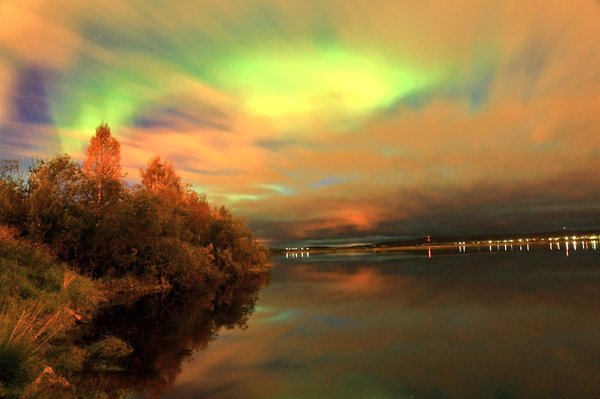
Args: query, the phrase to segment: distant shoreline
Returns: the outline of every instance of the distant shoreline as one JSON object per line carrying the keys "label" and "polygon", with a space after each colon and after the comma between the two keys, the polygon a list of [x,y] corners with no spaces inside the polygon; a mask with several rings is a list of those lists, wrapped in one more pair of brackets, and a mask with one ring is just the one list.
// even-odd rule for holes
{"label": "distant shoreline", "polygon": [[411,252],[415,251],[419,252],[433,250],[448,250],[460,248],[482,248],[491,246],[493,250],[502,250],[504,246],[509,247],[513,250],[517,247],[536,246],[548,246],[552,244],[558,244],[584,242],[600,242],[600,232],[569,232],[557,232],[538,234],[531,234],[524,238],[520,235],[516,238],[504,235],[500,238],[487,236],[476,238],[456,238],[442,242],[438,241],[427,242],[427,238],[401,243],[382,243],[347,246],[324,246],[326,245],[286,248],[271,248],[270,252],[274,254],[291,253],[308,253],[367,252]]}

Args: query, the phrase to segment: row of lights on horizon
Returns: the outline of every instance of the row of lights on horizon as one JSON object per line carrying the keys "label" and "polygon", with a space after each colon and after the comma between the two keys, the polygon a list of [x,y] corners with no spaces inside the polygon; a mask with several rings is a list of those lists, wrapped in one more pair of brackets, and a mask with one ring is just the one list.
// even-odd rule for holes
{"label": "row of lights on horizon", "polygon": [[[494,240],[471,241],[470,244],[501,244],[518,243],[522,243],[542,241],[546,241],[550,242],[555,241],[560,241],[562,238],[564,241],[575,240],[595,240],[600,239],[600,236],[594,234],[592,235],[584,235],[578,236],[574,235],[569,237],[570,236],[558,237],[552,237],[537,239],[539,238],[529,238]],[[455,244],[461,245],[465,245],[467,244],[466,240],[461,242],[455,242]],[[429,235],[428,237],[428,243],[430,240]]]}
{"label": "row of lights on horizon", "polygon": [[[569,256],[569,247],[572,246],[573,251],[577,251],[578,247],[578,241],[576,240],[569,241],[568,237],[564,242],[563,246],[565,250],[567,256]],[[598,242],[594,239],[595,240],[581,240],[581,248],[585,250],[590,249],[590,243],[592,249],[596,251]],[[555,247],[559,252],[561,249],[561,242],[560,240],[553,242],[549,238],[549,249],[554,251]],[[500,251],[502,246],[504,247],[504,251],[508,251],[510,246],[510,250],[513,251],[514,249],[514,244],[504,243],[506,244],[496,244],[496,250]],[[460,253],[465,253],[467,249],[465,242],[458,242],[458,248]],[[525,245],[519,243],[519,250],[521,251],[525,248],[528,252],[530,249],[530,244],[526,243]],[[489,245],[489,251],[492,252],[494,245]],[[429,249],[429,257],[431,257],[431,249]]]}
{"label": "row of lights on horizon", "polygon": [[[497,251],[501,251],[503,246],[505,251],[514,251],[516,245],[519,245],[519,251],[530,251],[530,243],[535,243],[541,241],[548,242],[550,250],[556,250],[561,251],[561,240],[565,239],[563,247],[567,256],[569,256],[569,249],[571,245],[573,251],[578,251],[578,240],[581,241],[581,249],[586,250],[591,249],[596,250],[598,245],[598,240],[600,236],[596,235],[571,236],[543,238],[539,239],[535,238],[497,240],[473,241],[469,244],[489,244],[489,252],[493,252],[495,246]],[[286,247],[285,258],[309,258],[310,254],[309,247]],[[467,253],[467,241],[454,242],[458,247],[460,253]],[[432,259],[432,248],[428,246],[428,257]]]}
{"label": "row of lights on horizon", "polygon": [[[600,239],[600,236],[596,235],[588,235],[576,236],[575,235],[571,236],[542,238],[541,239],[535,238],[524,238],[514,239],[494,240],[472,241],[471,240],[470,244],[501,244],[518,243],[520,244],[525,243],[527,246],[529,242],[546,241],[550,242],[554,241],[558,241],[562,239],[566,241],[573,240],[595,240]],[[308,251],[311,249],[308,247],[286,247],[285,252],[304,251]],[[467,241],[454,242],[463,247],[467,245]],[[427,236],[427,242],[430,243],[431,241],[431,236]]]}

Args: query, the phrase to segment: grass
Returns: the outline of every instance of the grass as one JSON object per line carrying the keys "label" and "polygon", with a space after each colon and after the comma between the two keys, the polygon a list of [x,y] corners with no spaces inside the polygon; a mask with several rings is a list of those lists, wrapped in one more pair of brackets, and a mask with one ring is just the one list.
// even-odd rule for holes
{"label": "grass", "polygon": [[120,338],[113,336],[107,336],[92,344],[87,348],[88,356],[88,364],[93,370],[100,371],[123,371],[122,362],[134,351],[129,344]]}
{"label": "grass", "polygon": [[45,305],[40,302],[31,303],[12,301],[6,304],[0,312],[0,384],[12,391],[26,384],[32,380],[39,365],[39,358],[50,339],[63,330],[63,323],[60,312],[47,314]]}
{"label": "grass", "polygon": [[83,363],[82,349],[76,348],[69,342],[66,333],[82,315],[95,308],[102,298],[94,282],[72,271],[64,264],[58,262],[44,249],[22,241],[0,231],[0,397],[5,398],[36,397],[40,391],[50,392],[48,386],[61,386],[66,389],[68,382],[58,372],[67,374]]}

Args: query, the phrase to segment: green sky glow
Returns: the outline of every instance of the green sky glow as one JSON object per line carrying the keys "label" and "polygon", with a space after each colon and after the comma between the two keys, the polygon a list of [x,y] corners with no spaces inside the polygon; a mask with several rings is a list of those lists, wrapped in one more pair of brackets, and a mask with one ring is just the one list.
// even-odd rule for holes
{"label": "green sky glow", "polygon": [[[155,154],[172,161],[184,180],[206,193],[215,204],[226,204],[247,218],[259,236],[271,241],[409,234],[432,234],[454,228],[458,231],[533,230],[575,225],[585,227],[598,218],[598,177],[588,171],[599,170],[600,70],[600,8],[595,0],[551,4],[536,0],[524,3],[470,0],[450,2],[308,0],[304,1],[242,0],[219,2],[108,0],[90,7],[86,1],[0,1],[0,145],[1,156],[29,159],[67,152],[80,161],[97,124],[107,122],[122,145],[123,165],[129,179],[136,181],[139,169]],[[465,208],[475,216],[465,221]]]}
{"label": "green sky glow", "polygon": [[405,95],[425,87],[435,80],[433,73],[412,68],[397,61],[390,61],[381,56],[353,50],[338,45],[306,49],[302,48],[284,49],[276,47],[233,56],[228,59],[219,78],[226,89],[240,94],[245,107],[249,112],[270,118],[281,127],[287,128],[291,124],[297,124],[299,119],[318,120],[327,125],[358,121],[375,111],[386,107]]}

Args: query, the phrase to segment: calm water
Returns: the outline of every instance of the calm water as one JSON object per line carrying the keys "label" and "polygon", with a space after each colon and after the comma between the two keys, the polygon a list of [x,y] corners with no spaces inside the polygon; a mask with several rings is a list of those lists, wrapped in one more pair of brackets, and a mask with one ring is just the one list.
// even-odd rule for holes
{"label": "calm water", "polygon": [[[270,285],[260,292],[254,314],[247,302],[244,309],[229,309],[229,319],[221,321],[222,316],[207,308],[209,301],[165,305],[158,299],[156,307],[171,306],[167,313],[178,312],[186,332],[170,333],[167,325],[161,333],[170,337],[161,341],[148,335],[154,326],[152,321],[144,320],[145,327],[128,325],[125,318],[120,322],[137,346],[150,346],[151,359],[141,363],[154,365],[153,373],[135,376],[139,393],[130,397],[191,398],[600,398],[600,250],[578,248],[566,256],[565,252],[536,247],[528,251],[489,252],[467,249],[467,253],[420,254],[313,255],[306,257],[275,257]],[[135,384],[126,378],[123,386],[132,388]],[[143,339],[133,339],[136,333],[142,333]],[[171,316],[167,324],[178,323]],[[171,325],[176,331],[183,327]]]}

